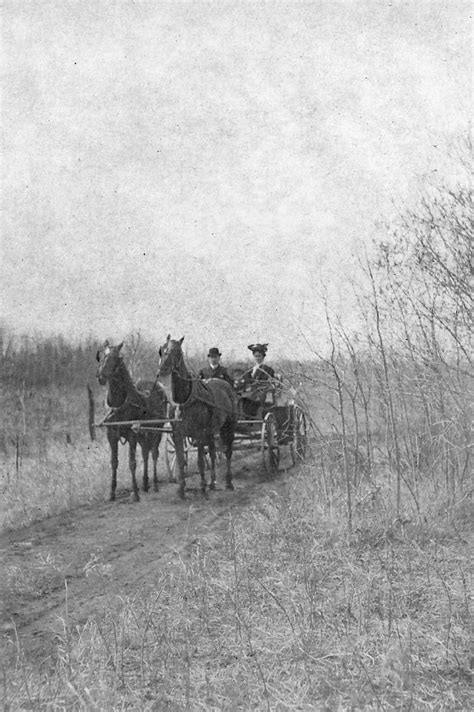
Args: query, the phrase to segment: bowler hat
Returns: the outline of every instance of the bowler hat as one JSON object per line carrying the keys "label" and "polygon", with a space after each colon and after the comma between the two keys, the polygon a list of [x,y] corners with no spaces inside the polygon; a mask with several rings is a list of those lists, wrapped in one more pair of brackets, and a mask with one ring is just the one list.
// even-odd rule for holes
{"label": "bowler hat", "polygon": [[262,344],[258,343],[256,344],[252,344],[248,346],[248,349],[252,351],[252,353],[254,353],[258,352],[265,356],[267,351],[268,343]]}
{"label": "bowler hat", "polygon": [[208,353],[208,357],[219,357],[222,355],[217,347],[213,347],[211,348],[210,348]]}

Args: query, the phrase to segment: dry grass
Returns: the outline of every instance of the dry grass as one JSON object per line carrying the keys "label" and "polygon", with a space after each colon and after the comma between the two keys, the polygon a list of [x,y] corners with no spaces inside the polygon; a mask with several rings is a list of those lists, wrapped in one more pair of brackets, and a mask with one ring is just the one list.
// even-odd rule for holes
{"label": "dry grass", "polygon": [[[104,610],[78,629],[66,616],[53,663],[50,659],[41,668],[29,666],[18,643],[13,667],[4,675],[2,704],[5,710],[317,710],[468,710],[474,708],[469,637],[471,575],[469,553],[472,502],[466,486],[455,499],[447,496],[442,469],[427,476],[418,471],[411,493],[402,485],[398,514],[396,485],[385,458],[374,460],[372,469],[351,467],[356,459],[349,453],[348,465],[353,477],[352,532],[348,528],[340,439],[318,436],[314,462],[301,467],[298,475],[268,486],[267,493],[239,517],[229,512],[225,537],[209,534],[194,541],[186,556],[161,573],[152,587],[123,598],[110,597]],[[108,447],[103,436],[93,445],[88,437],[86,392],[69,395],[51,390],[7,393],[4,421],[1,527],[16,528],[84,503],[107,497],[109,485]],[[30,599],[65,584],[67,561],[46,557],[23,569],[9,570],[1,588],[11,595]],[[120,475],[128,485],[129,477],[122,450]],[[93,574],[106,580],[107,572],[92,562]]]}
{"label": "dry grass", "polygon": [[375,501],[360,494],[353,536],[349,538],[339,496],[324,497],[315,467],[305,466],[298,477],[269,490],[267,495],[237,519],[229,514],[226,539],[208,537],[195,541],[190,556],[163,572],[153,589],[139,590],[130,598],[110,598],[106,610],[79,629],[72,630],[66,619],[54,669],[32,670],[20,661],[5,690],[4,705],[8,709],[63,710],[253,710],[467,710],[473,707],[469,645],[468,499],[449,512],[435,499],[428,483],[424,486],[421,518],[406,499],[403,519],[394,517],[393,491],[382,487]]}
{"label": "dry grass", "polygon": [[[88,432],[88,407],[86,389],[70,392],[65,388],[36,389],[25,392],[3,388],[2,394],[4,406],[1,415],[1,429],[0,454],[1,458],[0,485],[2,496],[0,502],[0,530],[17,529],[50,516],[69,510],[81,505],[107,499],[110,486],[110,449],[104,432],[98,432],[96,441],[91,441]],[[129,487],[128,448],[119,447],[119,482]],[[100,400],[102,394],[98,391],[96,395],[97,411],[96,420],[100,420],[103,412]],[[141,456],[138,457],[138,473],[141,478]]]}
{"label": "dry grass", "polygon": [[2,479],[2,501],[0,509],[0,529],[15,529],[80,505],[105,498],[109,488],[108,453],[103,442],[92,443],[84,437],[73,445],[64,446],[54,443],[48,443],[36,457],[32,455],[23,456],[20,466],[16,467],[15,455],[5,461],[5,468]]}

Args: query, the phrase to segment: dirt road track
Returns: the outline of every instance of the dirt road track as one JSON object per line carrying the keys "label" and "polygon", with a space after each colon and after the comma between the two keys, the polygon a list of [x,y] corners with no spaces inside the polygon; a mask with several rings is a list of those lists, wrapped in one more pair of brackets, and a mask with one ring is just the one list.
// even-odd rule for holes
{"label": "dirt road track", "polygon": [[[207,501],[201,497],[198,476],[189,477],[185,502],[176,497],[176,485],[160,483],[161,492],[142,494],[140,503],[132,503],[128,492],[123,492],[116,502],[83,507],[51,518],[24,529],[4,534],[0,541],[0,564],[3,579],[0,583],[2,598],[0,655],[7,660],[14,657],[18,637],[27,660],[38,666],[52,654],[57,635],[63,633],[65,618],[73,626],[82,624],[91,616],[100,612],[111,595],[126,596],[142,586],[153,586],[159,570],[187,554],[196,539],[216,534],[226,529],[229,511],[237,513],[254,501],[269,487],[279,487],[282,480],[280,475],[271,483],[265,482],[255,457],[236,459],[234,470],[235,492],[225,491],[222,476],[215,492],[211,492]],[[283,467],[290,466],[285,460]]]}

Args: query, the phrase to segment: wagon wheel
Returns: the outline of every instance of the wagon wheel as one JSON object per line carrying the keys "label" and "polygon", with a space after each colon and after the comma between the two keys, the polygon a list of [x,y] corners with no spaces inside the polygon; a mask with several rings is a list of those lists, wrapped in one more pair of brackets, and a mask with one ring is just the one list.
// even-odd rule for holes
{"label": "wagon wheel", "polygon": [[266,415],[262,425],[261,438],[261,450],[263,462],[267,474],[271,477],[277,472],[279,466],[280,456],[280,450],[278,444],[278,439],[276,423],[274,415],[271,412]]}
{"label": "wagon wheel", "polygon": [[293,419],[293,438],[290,447],[291,454],[293,465],[300,463],[305,459],[307,446],[307,432],[306,417],[304,411],[298,405],[294,406]]}
{"label": "wagon wheel", "polygon": [[[165,460],[168,473],[168,481],[177,483],[179,480],[179,467],[177,459],[175,446],[172,433],[168,432],[166,437],[165,448]],[[183,438],[184,459],[185,467],[185,476],[187,475],[188,465],[188,459],[189,451],[193,448],[187,438]]]}

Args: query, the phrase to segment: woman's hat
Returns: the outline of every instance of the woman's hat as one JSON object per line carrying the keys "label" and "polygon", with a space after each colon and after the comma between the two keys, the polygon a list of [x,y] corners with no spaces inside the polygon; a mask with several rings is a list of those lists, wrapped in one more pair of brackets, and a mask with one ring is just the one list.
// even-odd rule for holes
{"label": "woman's hat", "polygon": [[208,357],[219,357],[222,355],[217,347],[213,347],[211,348],[210,348],[208,353]]}
{"label": "woman's hat", "polygon": [[265,356],[267,351],[268,343],[262,344],[258,343],[256,344],[252,344],[248,346],[248,349],[252,351],[252,353],[254,353],[258,352]]}

